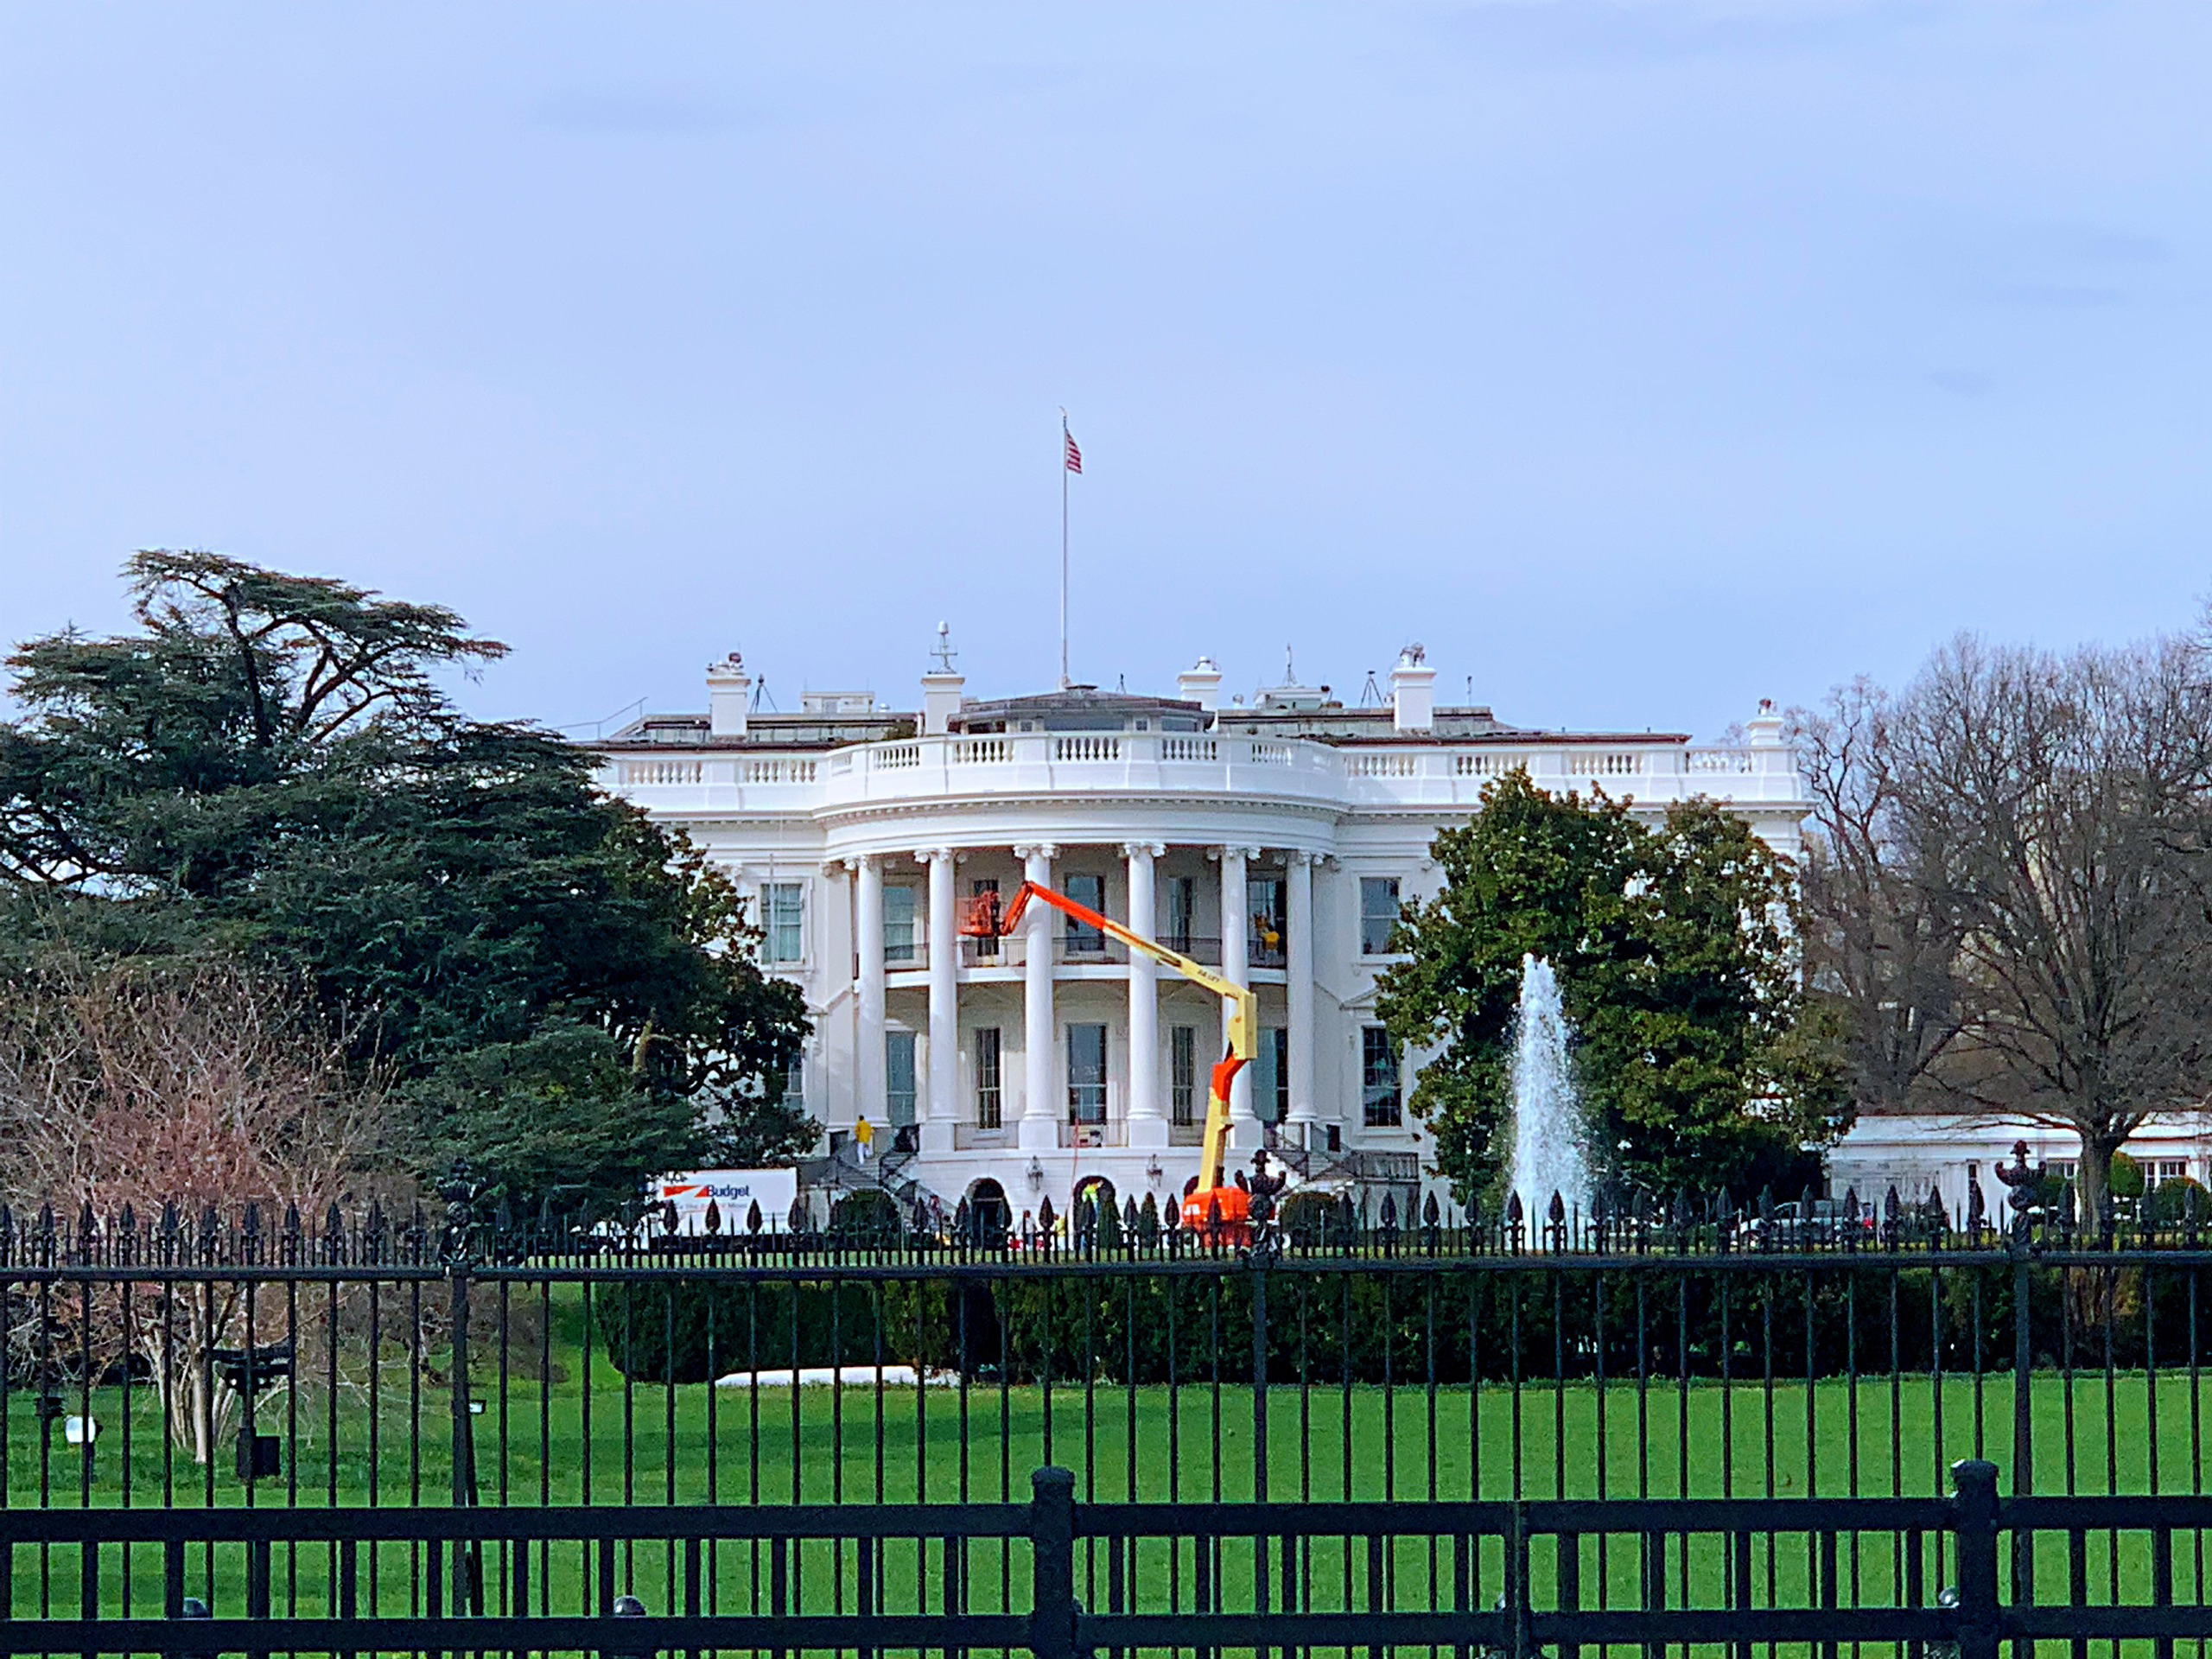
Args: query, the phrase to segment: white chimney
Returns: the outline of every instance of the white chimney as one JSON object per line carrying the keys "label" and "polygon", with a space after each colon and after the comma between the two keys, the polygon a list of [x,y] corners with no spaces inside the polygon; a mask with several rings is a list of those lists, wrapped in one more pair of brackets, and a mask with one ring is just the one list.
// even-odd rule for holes
{"label": "white chimney", "polygon": [[1770,699],[1761,699],[1757,716],[1745,724],[1747,746],[1764,752],[1756,757],[1753,764],[1758,772],[1779,774],[1794,772],[1796,761],[1785,743],[1784,722]]}
{"label": "white chimney", "polygon": [[1763,747],[1780,747],[1783,743],[1783,721],[1775,709],[1772,699],[1761,699],[1757,716],[1745,724],[1746,740],[1750,746]]}
{"label": "white chimney", "polygon": [[922,735],[944,735],[950,731],[951,720],[957,716],[963,706],[965,676],[957,671],[938,670],[922,676],[923,700]]}
{"label": "white chimney", "polygon": [[937,628],[938,643],[934,652],[939,666],[922,677],[924,700],[921,732],[925,736],[946,734],[963,708],[964,677],[955,669],[953,658],[958,654],[950,645],[950,623],[940,620]]}
{"label": "white chimney", "polygon": [[744,671],[741,654],[733,651],[723,663],[709,664],[707,674],[711,734],[715,737],[743,736],[747,734],[750,696],[753,682]]}
{"label": "white chimney", "polygon": [[1217,708],[1219,690],[1223,677],[1211,658],[1201,656],[1192,667],[1179,674],[1177,683],[1179,698],[1197,702],[1202,709],[1211,713]]}
{"label": "white chimney", "polygon": [[1425,650],[1420,644],[1405,646],[1390,676],[1395,728],[1401,732],[1433,730],[1433,690],[1436,671],[1425,665]]}

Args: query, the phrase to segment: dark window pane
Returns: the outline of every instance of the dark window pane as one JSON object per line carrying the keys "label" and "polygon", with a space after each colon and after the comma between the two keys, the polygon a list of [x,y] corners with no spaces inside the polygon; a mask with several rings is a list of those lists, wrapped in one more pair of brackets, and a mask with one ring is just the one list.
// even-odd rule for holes
{"label": "dark window pane", "polygon": [[1198,1122],[1198,1100],[1196,1027],[1178,1025],[1171,1028],[1171,1106],[1173,1123],[1189,1127]]}
{"label": "dark window pane", "polygon": [[1363,1027],[1363,1119],[1368,1127],[1396,1127],[1402,1122],[1397,1055],[1384,1027],[1370,1026]]}
{"label": "dark window pane", "polygon": [[[1105,880],[1101,874],[1070,874],[1063,878],[1062,891],[1073,901],[1103,914]],[[1106,937],[1096,928],[1071,917],[1066,918],[1066,945],[1071,953],[1104,953]]]}
{"label": "dark window pane", "polygon": [[1106,1119],[1107,1090],[1106,1059],[1106,1027],[1102,1024],[1071,1024],[1066,1029],[1070,1122],[1079,1124],[1103,1124]]}
{"label": "dark window pane", "polygon": [[1395,877],[1362,877],[1360,883],[1361,906],[1361,947],[1363,956],[1389,955],[1400,911],[1400,883]]}

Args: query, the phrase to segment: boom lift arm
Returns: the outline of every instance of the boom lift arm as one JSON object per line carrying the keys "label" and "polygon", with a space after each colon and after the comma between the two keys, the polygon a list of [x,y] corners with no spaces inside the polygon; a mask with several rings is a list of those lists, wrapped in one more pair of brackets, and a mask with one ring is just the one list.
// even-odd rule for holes
{"label": "boom lift arm", "polygon": [[[1226,1054],[1211,1069],[1198,1186],[1191,1201],[1192,1207],[1205,1205],[1222,1189],[1230,1131],[1230,1093],[1236,1074],[1249,1062],[1256,1048],[1256,999],[1253,991],[1051,888],[1025,880],[1011,904],[1001,911],[996,894],[985,894],[973,902],[960,932],[973,937],[1004,937],[1014,933],[1032,901],[1045,904],[1155,960],[1230,1003]],[[1238,1189],[1228,1189],[1238,1200],[1245,1197]],[[1231,1206],[1220,1205],[1225,1215]]]}

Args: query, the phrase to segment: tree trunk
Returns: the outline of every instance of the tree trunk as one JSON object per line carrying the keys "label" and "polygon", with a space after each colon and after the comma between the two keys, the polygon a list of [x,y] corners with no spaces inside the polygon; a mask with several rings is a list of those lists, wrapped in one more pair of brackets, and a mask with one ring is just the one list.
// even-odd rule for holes
{"label": "tree trunk", "polygon": [[2126,1135],[2080,1125],[2082,1148],[2077,1189],[2081,1223],[2085,1230],[2097,1230],[2103,1227],[2110,1198],[2112,1161],[2125,1145]]}

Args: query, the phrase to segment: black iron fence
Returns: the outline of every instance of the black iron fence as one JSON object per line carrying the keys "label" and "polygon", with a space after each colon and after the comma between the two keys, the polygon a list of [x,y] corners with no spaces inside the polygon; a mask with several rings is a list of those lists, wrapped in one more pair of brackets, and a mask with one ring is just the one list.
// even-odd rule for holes
{"label": "black iron fence", "polygon": [[[1980,1629],[1954,1464],[1993,1465],[2008,1636],[2204,1642],[2208,1529],[2204,1294],[2212,1248],[2193,1214],[2077,1229],[2060,1217],[1954,1227],[1900,1205],[1866,1225],[1816,1228],[1689,1205],[1540,1228],[1427,1214],[1410,1224],[1295,1207],[1253,1249],[1126,1217],[1060,1232],[785,1232],[745,1224],[690,1237],[485,1217],[463,1202],[432,1215],[0,1217],[5,1611],[41,1649],[171,1647],[135,1624],[93,1637],[77,1619],[163,1620],[194,1598],[227,1618],[448,1620],[398,1632],[330,1625],[309,1646],[616,1648],[597,1620],[634,1595],[652,1620],[726,1616],[753,1625],[653,1625],[650,1646],[1027,1647],[1034,1632],[1033,1471],[1071,1470],[1083,1618],[1071,1641],[1109,1648],[1340,1645],[1484,1648],[1663,1643],[1962,1643]],[[891,1617],[976,1624],[772,1630],[758,1620]],[[554,1620],[496,1637],[451,1620]],[[190,1650],[253,1646],[226,1624]]]}
{"label": "black iron fence", "polygon": [[[1656,1499],[1192,1506],[1078,1503],[1071,1471],[1037,1471],[1027,1504],[751,1507],[27,1511],[0,1516],[0,1552],[33,1547],[60,1560],[67,1586],[29,1621],[10,1606],[16,1650],[100,1652],[601,1651],[1029,1651],[1042,1659],[1114,1651],[1423,1650],[1468,1655],[1872,1650],[1993,1659],[2005,1644],[2137,1641],[2164,1655],[2206,1646],[2202,1541],[2212,1526],[2212,1502],[2194,1496],[2084,1503],[2001,1499],[1994,1465],[1961,1462],[1952,1498]],[[2127,1595],[2098,1599],[2063,1568],[2087,1529],[2107,1531],[2128,1545]]]}

